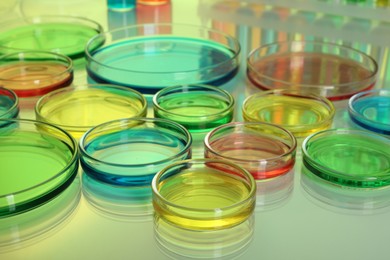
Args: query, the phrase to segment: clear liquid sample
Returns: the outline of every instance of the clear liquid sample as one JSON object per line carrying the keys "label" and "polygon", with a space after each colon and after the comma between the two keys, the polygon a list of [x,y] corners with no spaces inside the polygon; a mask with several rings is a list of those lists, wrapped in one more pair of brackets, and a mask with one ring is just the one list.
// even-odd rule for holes
{"label": "clear liquid sample", "polygon": [[97,29],[80,24],[60,23],[52,22],[54,23],[40,23],[22,26],[3,32],[0,37],[0,46],[4,48],[9,48],[8,52],[20,50],[39,50],[50,51],[60,53],[70,57],[73,59],[83,57],[84,55],[84,47],[88,40],[100,32]]}
{"label": "clear liquid sample", "polygon": [[368,80],[373,74],[373,72],[357,62],[339,55],[317,53],[299,52],[291,52],[293,53],[271,55],[252,62],[253,69],[248,70],[248,76],[258,86],[265,89],[284,88],[301,89],[310,90],[318,94],[321,94],[331,99],[335,96],[339,98],[346,98],[360,91],[374,87],[372,82],[366,85]]}
{"label": "clear liquid sample", "polygon": [[73,80],[73,72],[65,65],[54,61],[50,62],[43,61],[39,62],[29,61],[14,63],[11,61],[0,64],[0,84],[7,88],[11,89],[21,97],[38,96],[49,92],[56,89],[70,85]]}

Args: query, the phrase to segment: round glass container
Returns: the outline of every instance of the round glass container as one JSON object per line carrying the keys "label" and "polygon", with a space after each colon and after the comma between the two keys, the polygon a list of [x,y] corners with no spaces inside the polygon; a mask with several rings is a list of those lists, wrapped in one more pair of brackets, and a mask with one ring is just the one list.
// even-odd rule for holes
{"label": "round glass container", "polygon": [[[63,54],[73,59],[84,57],[84,51],[85,45],[89,39],[103,31],[103,28],[97,23],[86,18],[72,16],[48,15],[49,16],[28,17],[10,22],[1,24],[0,45],[0,53],[6,53],[33,50],[50,51]],[[97,48],[97,45],[91,48]]]}
{"label": "round glass container", "polygon": [[241,166],[251,173],[255,179],[265,179],[275,177],[288,172],[294,167],[297,142],[292,133],[281,127],[266,123],[250,123],[236,122],[223,125],[208,133],[204,141],[205,149],[205,158],[211,158],[222,159],[231,161]]}
{"label": "round glass container", "polygon": [[[153,94],[165,87],[188,84],[201,84],[220,85],[228,81],[235,76],[238,71],[240,47],[236,39],[224,33],[209,28],[196,26],[164,23],[165,24],[143,24],[120,28],[100,34],[92,38],[86,46],[87,64],[87,70],[90,82],[117,84],[134,88],[145,94]],[[95,48],[103,43],[103,46]]]}
{"label": "round glass container", "polygon": [[385,186],[390,184],[390,139],[377,134],[364,131],[347,129],[331,129],[313,134],[305,139],[302,145],[303,162],[309,171],[328,181],[339,185],[360,188],[375,188]]}
{"label": "round glass container", "polygon": [[19,97],[23,97],[40,96],[56,89],[68,86],[73,82],[73,62],[69,57],[56,53],[40,51],[25,51],[23,52],[11,53],[0,56],[0,85],[1,85],[13,90]]}
{"label": "round glass container", "polygon": [[364,128],[381,134],[390,135],[390,90],[372,90],[364,92],[359,93],[353,96],[349,101],[349,105],[348,109],[350,117],[356,124]]}
{"label": "round glass container", "polygon": [[368,55],[358,50],[345,46],[332,43],[316,41],[286,41],[272,43],[261,46],[250,53],[247,60],[247,74],[250,81],[259,88],[266,89],[287,89],[307,91],[326,97],[331,100],[335,100],[346,99],[361,91],[371,89],[375,83],[378,71],[378,67],[376,61]]}
{"label": "round glass container", "polygon": [[61,127],[78,139],[89,129],[99,124],[109,121],[122,118],[141,117],[146,116],[147,110],[147,102],[143,95],[136,91],[129,88],[111,85],[79,85],[81,86],[70,87],[57,90],[49,93],[40,98],[36,104],[35,111],[37,120],[48,122]]}
{"label": "round glass container", "polygon": [[191,154],[190,148],[192,141],[190,133],[182,126],[172,121],[162,119],[150,118],[133,118],[129,119],[121,119],[108,122],[99,125],[91,129],[84,134],[80,140],[81,159],[81,165],[85,173],[103,182],[117,185],[138,187],[143,186],[150,185],[152,179],[157,172],[166,166],[174,162],[190,158]]}
{"label": "round glass container", "polygon": [[24,212],[35,208],[49,201],[58,195],[70,185],[77,174],[78,168],[78,151],[77,142],[67,133],[61,129],[53,125],[42,122],[30,120],[6,120],[0,119],[0,154],[0,218],[9,216]]}
{"label": "round glass container", "polygon": [[153,98],[154,116],[161,118],[169,119],[182,125],[192,132],[205,131],[226,123],[231,122],[233,118],[234,104],[234,99],[229,93],[216,87],[205,85],[184,85],[165,88],[156,93]]}
{"label": "round glass container", "polygon": [[[0,87],[0,118],[4,119],[8,119],[17,118],[19,114],[19,99],[17,95],[11,90],[6,88]],[[1,123],[0,126],[1,128]]]}
{"label": "round glass container", "polygon": [[248,219],[253,212],[255,206],[256,184],[253,178],[246,170],[235,164],[225,160],[203,159],[196,160],[187,160],[174,163],[166,167],[156,174],[152,182],[153,200],[154,212],[167,222],[179,227],[192,230],[215,230],[227,228],[238,225]]}
{"label": "round glass container", "polygon": [[335,113],[335,109],[332,102],[325,98],[311,93],[292,90],[284,90],[276,89],[268,91],[255,93],[247,98],[243,103],[242,110],[244,121],[251,122],[263,122],[275,124],[287,129],[293,133],[297,137],[304,137],[316,132],[330,128],[332,124]]}

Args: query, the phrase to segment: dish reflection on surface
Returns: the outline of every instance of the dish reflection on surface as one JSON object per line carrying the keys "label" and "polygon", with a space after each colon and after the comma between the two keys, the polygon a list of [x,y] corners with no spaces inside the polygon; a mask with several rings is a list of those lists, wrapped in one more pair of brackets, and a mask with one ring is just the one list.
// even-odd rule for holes
{"label": "dish reflection on surface", "polygon": [[139,187],[117,186],[102,182],[91,177],[83,172],[82,175],[82,189],[84,197],[88,202],[99,214],[112,219],[123,221],[148,221],[152,219],[151,215],[153,211],[151,186],[137,186]]}
{"label": "dish reflection on surface", "polygon": [[321,207],[329,210],[347,214],[353,214],[370,215],[383,212],[389,210],[390,202],[390,187],[388,186],[383,188],[367,189],[357,189],[349,188],[330,183],[322,179],[311,172],[303,165],[302,167],[301,182],[303,189],[310,200]]}
{"label": "dish reflection on surface", "polygon": [[50,236],[62,228],[68,223],[78,207],[81,195],[81,189],[80,180],[77,176],[70,186],[58,196],[46,203],[46,204],[24,213],[9,217],[0,219],[0,253],[13,250],[20,249],[24,247],[35,243]]}
{"label": "dish reflection on surface", "polygon": [[213,231],[193,231],[179,228],[170,224],[159,217],[155,213],[154,222],[154,227],[155,241],[158,248],[166,255],[174,259],[237,259],[244,254],[253,239],[255,219],[253,215],[244,222],[231,228]]}
{"label": "dish reflection on surface", "polygon": [[283,175],[278,176],[274,178],[256,181],[257,186],[256,199],[256,203],[255,212],[263,211],[272,210],[281,206],[285,204],[291,196],[294,188],[294,170],[290,170],[289,172]]}

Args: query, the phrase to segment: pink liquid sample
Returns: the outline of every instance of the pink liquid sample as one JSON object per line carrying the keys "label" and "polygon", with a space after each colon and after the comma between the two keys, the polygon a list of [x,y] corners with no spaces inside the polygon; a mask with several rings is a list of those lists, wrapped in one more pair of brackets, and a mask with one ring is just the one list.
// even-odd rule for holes
{"label": "pink liquid sample", "polygon": [[43,95],[53,90],[70,85],[73,79],[73,72],[63,64],[47,62],[38,62],[12,63],[11,62],[0,66],[0,85],[11,89],[20,97],[26,97]]}
{"label": "pink liquid sample", "polygon": [[287,88],[301,90],[308,90],[313,91],[330,99],[345,99],[360,91],[372,88],[374,84],[373,76],[373,72],[366,68],[361,64],[355,61],[337,55],[316,53],[297,52],[295,53],[290,53],[273,55],[252,61],[252,69],[248,69],[248,77],[257,86],[264,89]]}
{"label": "pink liquid sample", "polygon": [[255,179],[271,178],[288,172],[295,164],[294,156],[289,153],[291,147],[277,138],[242,133],[234,133],[222,137],[212,141],[210,144],[214,151],[218,151],[218,155],[211,152],[206,148],[205,151],[205,158],[220,158],[228,159],[238,164],[250,172]]}

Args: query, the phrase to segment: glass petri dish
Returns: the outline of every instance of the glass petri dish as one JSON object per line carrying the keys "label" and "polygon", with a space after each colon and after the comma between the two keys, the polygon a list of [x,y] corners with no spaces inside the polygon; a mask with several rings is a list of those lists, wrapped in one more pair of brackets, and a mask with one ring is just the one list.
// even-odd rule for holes
{"label": "glass petri dish", "polygon": [[40,96],[56,89],[68,86],[73,82],[73,62],[69,57],[56,53],[40,51],[25,51],[23,52],[11,53],[0,56],[0,85],[1,85],[13,90],[19,97],[25,97]]}
{"label": "glass petri dish", "polygon": [[368,55],[355,49],[345,46],[332,43],[312,41],[287,41],[283,42],[277,42],[261,46],[250,53],[247,60],[247,75],[249,80],[256,86],[262,89],[289,89],[307,91],[326,97],[331,100],[339,100],[346,99],[359,92],[370,89],[374,86],[376,80],[378,69],[376,61]]}
{"label": "glass petri dish", "polygon": [[101,124],[87,131],[81,138],[79,143],[81,154],[81,165],[85,173],[92,177],[105,183],[109,183],[115,185],[137,187],[150,185],[153,177],[158,171],[175,161],[180,161],[191,157],[191,148],[192,139],[190,133],[182,126],[172,121],[155,118],[127,118],[112,121]]}
{"label": "glass petri dish", "polygon": [[284,128],[272,124],[264,123],[242,122],[235,122],[220,126],[207,134],[204,140],[204,157],[209,158],[222,159],[231,161],[241,166],[251,173],[255,180],[271,178],[287,173],[294,167],[297,143],[293,134]]}
{"label": "glass petri dish", "polygon": [[152,181],[153,203],[155,213],[167,222],[175,226],[191,230],[219,230],[235,226],[243,222],[249,218],[253,212],[255,206],[256,184],[252,176],[248,171],[233,163],[225,160],[205,159],[198,159],[196,160],[186,160],[173,163],[169,165],[157,173]]}
{"label": "glass petri dish", "polygon": [[35,208],[49,201],[58,195],[68,187],[72,182],[77,174],[78,168],[78,151],[77,142],[67,133],[61,129],[53,125],[38,121],[10,119],[6,120],[0,119],[1,124],[0,135],[0,218],[15,215]]}
{"label": "glass petri dish", "polygon": [[[92,38],[86,46],[87,70],[90,82],[117,84],[133,88],[145,94],[153,94],[165,87],[178,85],[193,84],[201,84],[220,85],[232,79],[238,71],[240,47],[238,41],[225,33],[203,27],[166,23],[168,24],[142,24],[117,29],[100,34]],[[96,49],[103,41],[103,46]]]}
{"label": "glass petri dish", "polygon": [[41,97],[36,104],[35,109],[36,119],[42,121],[57,125],[67,131],[78,140],[86,131],[95,126],[108,121],[122,118],[141,117],[146,116],[147,110],[147,102],[142,94],[129,88],[111,85],[99,85],[83,85],[64,88],[51,92]]}
{"label": "glass petri dish", "polygon": [[[3,119],[8,119],[17,118],[19,114],[19,99],[15,92],[11,90],[6,88],[0,87],[0,118]],[[1,128],[1,123],[0,126]]]}
{"label": "glass petri dish", "polygon": [[334,105],[326,98],[307,92],[292,90],[278,89],[262,92],[258,92],[248,97],[243,103],[242,110],[244,121],[249,122],[263,122],[275,124],[287,129],[293,133],[297,137],[304,137],[316,132],[330,128],[332,124],[335,113]]}
{"label": "glass petri dish", "polygon": [[349,103],[348,109],[351,120],[360,126],[364,128],[381,134],[390,135],[390,90],[372,90],[359,93],[350,98]]}
{"label": "glass petri dish", "polygon": [[302,145],[303,163],[308,170],[331,183],[357,188],[376,188],[385,186],[390,184],[390,139],[384,137],[378,134],[372,133],[366,131],[347,129],[332,129],[316,133],[306,138]]}
{"label": "glass petri dish", "polygon": [[234,108],[234,98],[227,92],[214,86],[202,85],[185,85],[179,86],[168,87],[161,90],[154,95],[153,99],[154,117],[169,119],[182,125],[192,132],[202,132],[207,131],[218,126],[232,121]]}
{"label": "glass petri dish", "polygon": [[[73,59],[84,57],[84,51],[85,45],[89,39],[103,31],[103,28],[98,23],[86,18],[71,16],[57,16],[25,17],[21,19],[1,24],[0,45],[0,53],[4,54],[12,52],[17,52],[29,50],[51,51],[65,55]],[[97,48],[97,45],[91,48]]]}

